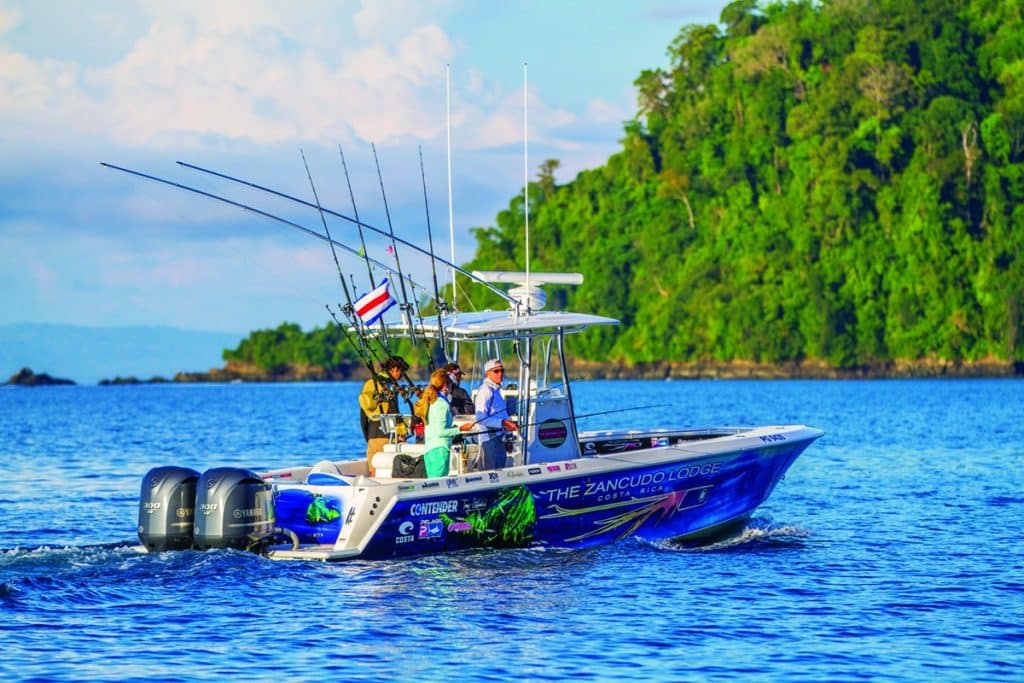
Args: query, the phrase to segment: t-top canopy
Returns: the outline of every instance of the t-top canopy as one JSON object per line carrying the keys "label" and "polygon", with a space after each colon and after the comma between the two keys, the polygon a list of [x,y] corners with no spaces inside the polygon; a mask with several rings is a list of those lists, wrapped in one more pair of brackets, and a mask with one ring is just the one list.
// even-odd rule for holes
{"label": "t-top canopy", "polygon": [[[580,313],[545,311],[518,315],[512,311],[457,312],[442,318],[445,338],[451,341],[473,341],[507,339],[516,337],[555,332],[560,329],[567,333],[578,332],[594,325],[617,325],[618,320],[601,316]],[[415,325],[416,334],[429,338],[437,337],[436,317],[433,326],[425,317],[423,323]],[[405,323],[399,322],[387,325],[389,335],[408,336],[409,329]]]}

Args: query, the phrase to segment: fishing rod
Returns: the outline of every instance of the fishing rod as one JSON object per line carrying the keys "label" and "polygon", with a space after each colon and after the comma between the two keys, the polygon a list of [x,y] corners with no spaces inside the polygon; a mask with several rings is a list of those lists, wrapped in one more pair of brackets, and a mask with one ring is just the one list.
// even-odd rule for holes
{"label": "fishing rod", "polygon": [[[328,237],[302,225],[259,209],[216,194],[142,172],[130,169],[105,162],[99,162],[102,166],[190,192],[218,201],[296,229],[323,241],[328,241],[335,246],[355,255],[361,255],[356,250],[343,243]],[[386,272],[391,273],[391,266],[366,256],[369,261]],[[334,215],[329,210],[323,209],[326,213]]]}
{"label": "fishing rod", "polygon": [[[354,305],[349,289],[345,281],[338,256],[321,206],[316,188],[303,150],[300,147],[300,152],[322,223],[331,251],[346,300],[346,304],[342,310],[354,328],[359,344],[355,344],[346,329],[342,328],[349,343],[368,366],[371,372],[373,371],[372,362],[368,356],[368,345],[365,335],[360,327],[354,324]],[[327,309],[335,323],[342,326],[329,308]]]}
{"label": "fishing rod", "polygon": [[[376,285],[368,257],[363,230],[363,225],[359,220],[358,212],[347,166],[340,142],[338,147],[349,192],[359,236],[362,253],[366,263],[369,280],[373,289]],[[182,162],[177,163],[188,166],[198,170],[207,171]]]}
{"label": "fishing rod", "polygon": [[[344,155],[339,142],[338,148],[342,163],[350,198],[357,223],[357,227],[360,240],[361,250],[367,269],[371,290],[376,289],[376,284],[370,263],[361,222],[359,222],[359,216],[355,198],[351,183],[350,177]],[[390,341],[388,337],[386,328],[382,320],[380,320],[380,331],[384,346],[390,350]]]}
{"label": "fishing rod", "polygon": [[[388,235],[391,240],[391,250],[394,257],[397,270],[401,279],[402,271],[394,232],[383,182],[381,168],[375,145],[371,141],[371,146],[374,158],[388,226]],[[410,304],[404,281],[402,281],[401,286],[403,319],[409,327],[411,341],[414,348],[417,342],[411,315],[413,308]]]}
{"label": "fishing rod", "polygon": [[[254,207],[233,200],[222,196],[146,173],[105,162],[99,162],[105,167],[200,195],[229,205],[296,229],[316,238],[341,248],[355,255],[360,255],[356,250],[342,243],[299,224]],[[390,274],[390,267],[366,255],[368,261]],[[402,374],[408,382],[413,392],[418,393],[418,388],[404,369]],[[377,376],[371,367],[371,375]],[[410,282],[415,283],[410,276]]]}
{"label": "fishing rod", "polygon": [[442,300],[439,289],[434,250],[431,225],[422,149],[420,144],[419,154],[426,220],[429,247],[431,254],[431,264],[434,293],[434,299],[437,303],[436,308],[438,323],[439,342],[444,360],[447,360],[444,330],[442,322],[442,314],[447,311],[447,303]]}
{"label": "fishing rod", "polygon": [[346,326],[339,321],[334,312],[329,305],[324,305],[335,324],[343,333],[348,344],[355,349],[357,354],[373,377],[375,374],[372,355],[372,351],[368,346],[362,347],[353,340]]}
{"label": "fishing rod", "polygon": [[[343,167],[360,238],[361,248],[367,263],[371,287],[376,286],[371,269],[369,267],[369,259],[363,229],[364,224],[359,220],[357,206],[350,178],[342,148],[339,142],[338,147]],[[409,389],[403,389],[400,383],[395,382],[395,388],[406,400],[412,413],[413,406],[409,398],[410,392],[418,396],[422,392],[408,374],[407,368],[400,368],[401,377],[409,384]],[[405,278],[398,260],[397,248],[392,245],[392,250],[395,256],[403,300],[403,311],[409,306],[405,288]],[[379,323],[383,349],[389,356],[392,354],[390,341],[384,321],[380,319]],[[415,338],[411,319],[403,314],[403,319],[410,328],[410,335],[415,345]],[[374,374],[375,388],[377,385],[377,375]],[[415,284],[410,280],[410,285],[415,291]],[[383,365],[378,357],[378,364]],[[385,208],[387,208],[385,197]]]}
{"label": "fishing rod", "polygon": [[[268,193],[311,208],[317,208],[314,204],[302,199],[256,183],[182,161],[175,162],[187,168],[218,177]],[[484,287],[514,307],[519,303],[506,292],[457,265],[436,255],[431,257],[442,265],[452,269]],[[323,207],[324,212],[328,214],[374,232],[388,238],[388,233],[381,229],[335,211],[327,207]],[[398,237],[391,238],[404,246],[427,256],[432,256],[429,252],[415,244]],[[375,265],[382,267],[390,272],[391,268],[374,261]]]}
{"label": "fishing rod", "polygon": [[321,220],[336,267],[342,287],[348,305],[351,309],[352,303],[352,299],[345,281],[336,250],[334,246],[321,204],[319,200],[317,191],[303,150],[300,147],[300,153],[304,166]]}

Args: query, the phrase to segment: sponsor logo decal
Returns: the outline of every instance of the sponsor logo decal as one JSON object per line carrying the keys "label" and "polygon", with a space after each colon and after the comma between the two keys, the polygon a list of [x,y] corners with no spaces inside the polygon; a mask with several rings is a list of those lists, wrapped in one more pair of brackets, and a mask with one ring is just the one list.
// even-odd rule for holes
{"label": "sponsor logo decal", "polygon": [[441,519],[421,520],[417,537],[421,540],[439,538],[443,535],[444,527]]}
{"label": "sponsor logo decal", "polygon": [[448,500],[446,501],[435,501],[424,503],[418,503],[410,506],[410,515],[418,517],[422,516],[444,514],[457,512],[459,505],[457,500]]}
{"label": "sponsor logo decal", "polygon": [[398,535],[395,540],[396,544],[400,544],[409,543],[415,541],[415,537],[413,534],[415,527],[414,523],[410,521],[404,521],[399,526]]}
{"label": "sponsor logo decal", "polygon": [[538,475],[542,473],[542,471],[540,467],[529,467],[528,471],[530,475]]}

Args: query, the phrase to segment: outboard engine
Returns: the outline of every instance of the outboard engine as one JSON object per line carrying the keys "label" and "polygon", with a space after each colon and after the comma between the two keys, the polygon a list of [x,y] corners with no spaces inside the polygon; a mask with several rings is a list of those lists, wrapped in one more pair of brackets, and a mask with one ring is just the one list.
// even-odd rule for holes
{"label": "outboard engine", "polygon": [[149,552],[189,549],[193,547],[193,535],[196,489],[199,473],[189,468],[173,466],[162,466],[150,470],[142,480],[138,516],[138,537]]}
{"label": "outboard engine", "polygon": [[244,469],[224,467],[207,470],[200,478],[197,485],[194,537],[199,549],[222,548],[249,549],[255,544],[273,535],[275,530],[275,513],[272,486],[255,473]]}

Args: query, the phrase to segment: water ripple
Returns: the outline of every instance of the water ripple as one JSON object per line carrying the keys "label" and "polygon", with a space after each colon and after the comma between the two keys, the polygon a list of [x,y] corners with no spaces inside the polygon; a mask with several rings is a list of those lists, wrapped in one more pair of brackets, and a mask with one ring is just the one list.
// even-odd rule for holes
{"label": "water ripple", "polygon": [[[670,404],[673,408],[611,415],[608,427],[689,422],[805,422],[826,429],[827,435],[804,455],[743,530],[704,547],[630,540],[586,551],[477,551],[398,562],[287,563],[229,550],[141,554],[134,549],[138,487],[145,470],[159,464],[262,467],[361,449],[353,383],[325,385],[74,387],[67,392],[0,392],[0,448],[8,478],[0,503],[6,518],[0,541],[0,606],[5,616],[5,651],[0,670],[6,679],[60,681],[350,680],[395,679],[658,681],[719,680],[1016,680],[1023,665],[1021,612],[1024,607],[1024,561],[1017,552],[1023,487],[1024,383],[1015,381],[584,383],[573,395],[581,413],[601,411],[611,391],[623,405]],[[60,496],[46,493],[58,481]]]}

